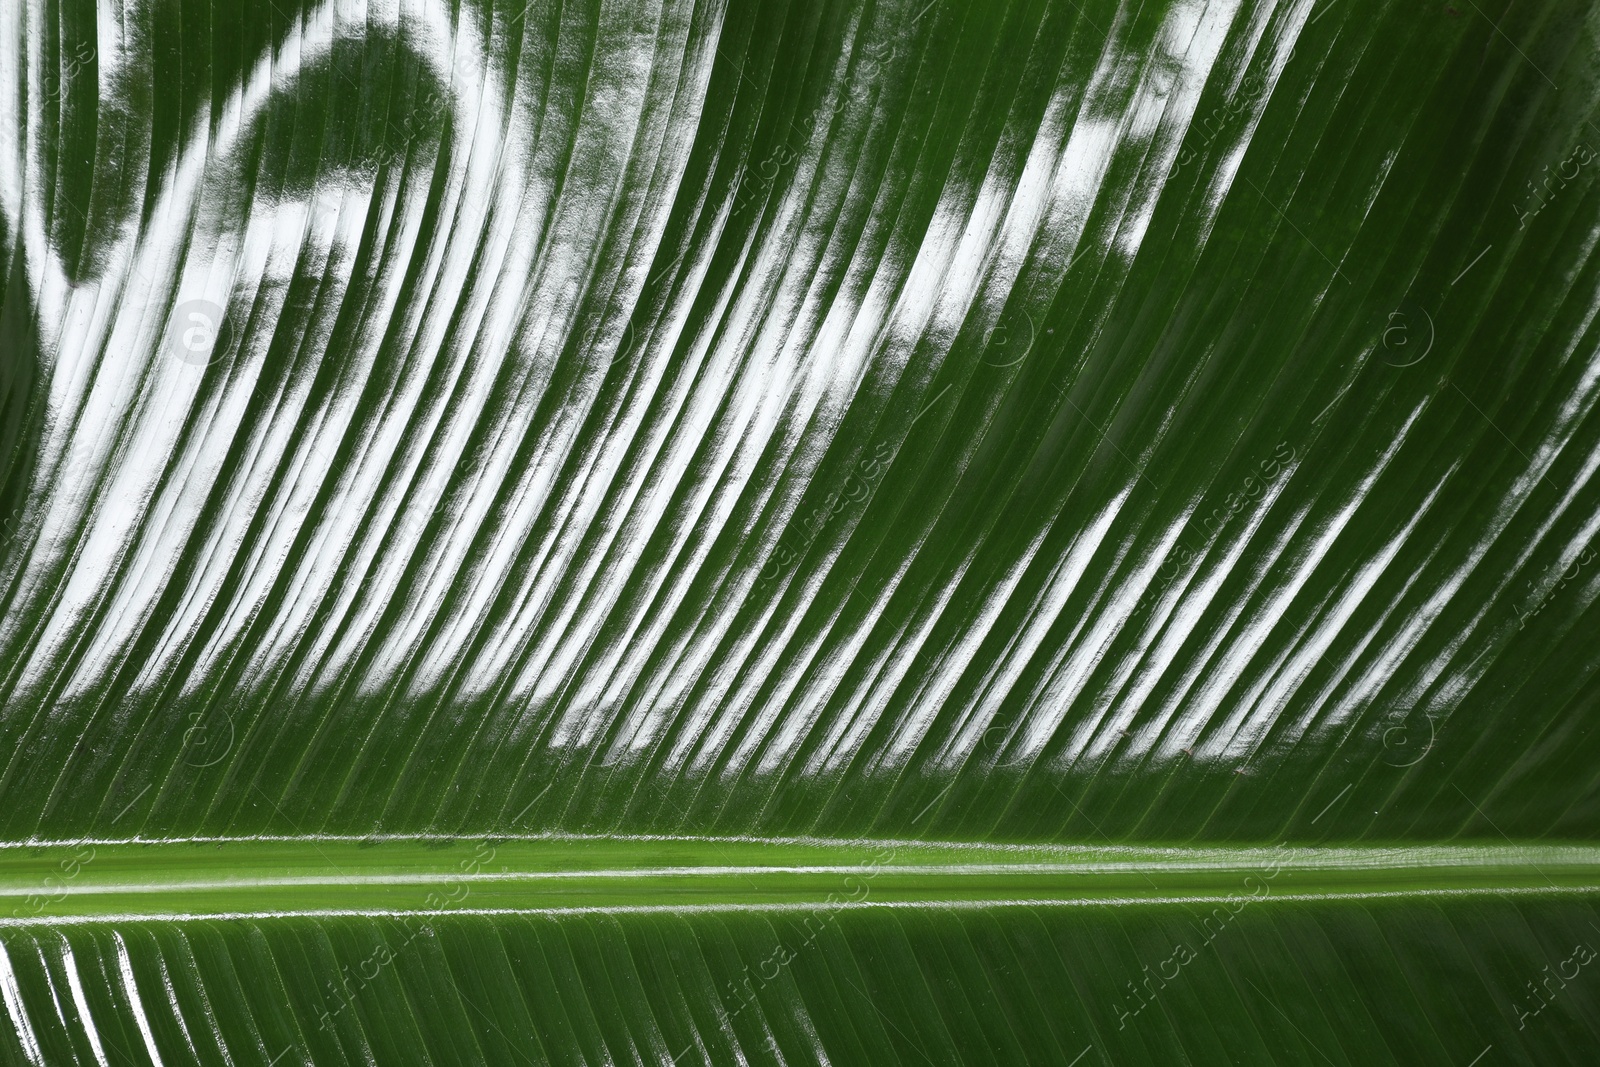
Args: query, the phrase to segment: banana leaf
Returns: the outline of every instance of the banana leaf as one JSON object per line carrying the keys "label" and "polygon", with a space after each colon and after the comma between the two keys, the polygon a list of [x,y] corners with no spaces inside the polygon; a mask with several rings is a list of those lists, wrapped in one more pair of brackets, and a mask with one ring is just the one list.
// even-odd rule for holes
{"label": "banana leaf", "polygon": [[1592,1063],[1600,1046],[1600,563],[1600,257],[1600,8],[1549,0],[325,0],[9,0],[0,16],[0,1061],[19,1064],[1437,1064]]}

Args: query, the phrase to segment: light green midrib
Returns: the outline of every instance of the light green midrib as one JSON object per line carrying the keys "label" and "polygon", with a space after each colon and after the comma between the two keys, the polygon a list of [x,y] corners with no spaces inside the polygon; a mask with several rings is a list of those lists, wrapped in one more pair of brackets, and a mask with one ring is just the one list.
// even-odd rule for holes
{"label": "light green midrib", "polygon": [[1600,845],[1536,843],[1337,847],[1110,847],[681,838],[556,838],[451,842],[284,838],[166,842],[90,842],[0,846],[0,923],[47,923],[119,918],[187,918],[347,914],[454,914],[546,911],[739,910],[895,907],[1130,905],[1183,902],[1401,898],[1493,894],[1600,894]]}

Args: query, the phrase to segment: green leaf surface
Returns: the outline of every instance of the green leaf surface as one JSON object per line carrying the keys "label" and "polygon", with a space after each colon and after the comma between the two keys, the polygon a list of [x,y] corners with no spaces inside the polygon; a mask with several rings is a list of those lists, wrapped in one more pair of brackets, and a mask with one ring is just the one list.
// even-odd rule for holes
{"label": "green leaf surface", "polygon": [[15,0],[0,6],[0,991],[0,1059],[21,1064],[1088,1063],[1579,1064],[1600,1047],[1600,645],[1599,490],[1600,17],[1589,4],[1347,0],[577,0]]}

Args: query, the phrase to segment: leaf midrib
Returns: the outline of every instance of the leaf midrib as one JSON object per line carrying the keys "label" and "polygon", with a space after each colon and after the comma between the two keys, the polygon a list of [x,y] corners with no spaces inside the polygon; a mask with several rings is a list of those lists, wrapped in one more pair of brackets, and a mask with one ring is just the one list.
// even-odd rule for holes
{"label": "leaf midrib", "polygon": [[165,842],[69,842],[0,846],[0,924],[24,924],[118,918],[583,911],[824,909],[882,906],[1122,905],[1184,902],[1294,900],[1473,894],[1600,892],[1600,846],[1547,843],[1464,843],[1423,846],[1102,847],[869,841],[549,837],[471,841],[325,838],[195,839]]}

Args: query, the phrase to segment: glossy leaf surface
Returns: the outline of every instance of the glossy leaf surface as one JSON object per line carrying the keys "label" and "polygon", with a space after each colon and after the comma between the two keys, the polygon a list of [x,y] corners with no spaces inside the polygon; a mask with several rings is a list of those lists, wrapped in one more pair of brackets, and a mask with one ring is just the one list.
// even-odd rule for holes
{"label": "glossy leaf surface", "polygon": [[521,0],[23,0],[0,11],[0,897],[0,984],[16,1063],[546,1062],[1457,1063],[1580,1061],[1600,1037],[1597,821],[1597,266],[1597,20],[1584,4],[1149,2],[538,3]]}

